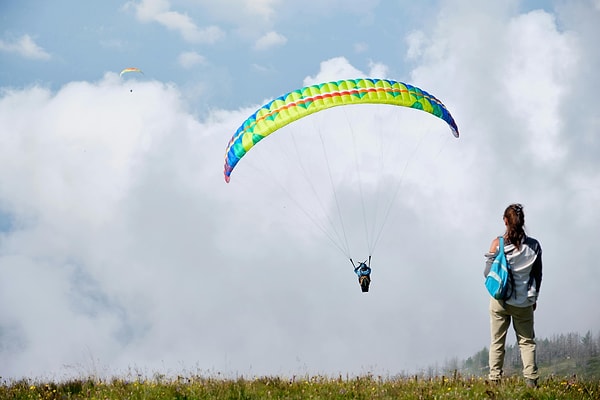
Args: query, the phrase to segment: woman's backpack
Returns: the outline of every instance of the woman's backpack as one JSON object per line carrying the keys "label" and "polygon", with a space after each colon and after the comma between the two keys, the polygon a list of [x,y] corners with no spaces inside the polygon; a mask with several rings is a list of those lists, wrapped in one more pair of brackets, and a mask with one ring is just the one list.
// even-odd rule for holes
{"label": "woman's backpack", "polygon": [[512,295],[513,285],[512,271],[506,257],[504,250],[504,238],[499,235],[499,250],[490,268],[490,270],[485,279],[485,286],[492,297],[498,300],[506,300]]}

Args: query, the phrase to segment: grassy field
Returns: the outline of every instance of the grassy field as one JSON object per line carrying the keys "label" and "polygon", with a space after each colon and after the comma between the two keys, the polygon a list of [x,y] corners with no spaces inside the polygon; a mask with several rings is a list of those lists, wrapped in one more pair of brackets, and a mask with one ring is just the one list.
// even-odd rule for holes
{"label": "grassy field", "polygon": [[386,378],[367,375],[358,377],[327,377],[315,376],[284,378],[271,377],[224,379],[196,376],[168,379],[163,377],[129,380],[118,378],[105,381],[90,378],[69,380],[55,383],[25,380],[2,382],[0,389],[0,399],[96,399],[100,400],[153,399],[335,399],[520,399],[600,399],[600,382],[573,378],[547,377],[542,379],[537,389],[526,388],[521,378],[512,377],[498,385],[488,383],[484,378],[468,378],[456,376],[427,379],[419,377]]}

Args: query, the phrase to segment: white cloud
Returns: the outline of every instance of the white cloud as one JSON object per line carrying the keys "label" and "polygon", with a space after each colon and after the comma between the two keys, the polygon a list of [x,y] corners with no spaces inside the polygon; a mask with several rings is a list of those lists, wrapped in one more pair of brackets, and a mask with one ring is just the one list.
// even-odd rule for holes
{"label": "white cloud", "polygon": [[181,53],[178,57],[178,61],[180,65],[184,68],[188,69],[193,67],[197,65],[206,63],[205,57],[193,51],[189,51]]}
{"label": "white cloud", "polygon": [[353,47],[356,54],[357,53],[363,53],[369,49],[369,47],[367,43],[363,42],[356,42]]}
{"label": "white cloud", "polygon": [[272,19],[275,13],[276,6],[282,3],[281,0],[243,0],[243,4],[249,11],[252,15],[256,15],[263,18],[264,20],[268,21]]}
{"label": "white cloud", "polygon": [[16,40],[12,42],[0,40],[0,51],[15,53],[20,55],[25,58],[37,60],[47,60],[51,58],[51,55],[44,50],[44,49],[37,45],[30,35],[26,34]]}
{"label": "white cloud", "polygon": [[108,39],[104,40],[101,40],[100,43],[101,46],[106,48],[110,48],[119,50],[123,50],[125,47],[126,42],[122,40],[116,39]]}
{"label": "white cloud", "polygon": [[[218,1],[208,0],[197,0],[195,4],[201,4],[204,11],[219,20],[231,22],[241,26],[244,25],[254,25],[258,23],[264,30],[264,25],[272,23],[276,16],[276,9],[283,4],[282,0],[222,0]],[[291,5],[285,4],[286,8]]]}
{"label": "white cloud", "polygon": [[343,79],[352,79],[364,76],[364,73],[352,66],[345,57],[336,57],[322,62],[320,66],[320,70],[318,74],[314,76],[309,76],[304,79],[304,84],[309,85],[338,80]]}
{"label": "white cloud", "polygon": [[407,50],[407,58],[410,60],[417,59],[422,56],[423,47],[427,44],[425,43],[426,37],[423,31],[413,31],[407,35],[406,40],[408,49]]}
{"label": "white cloud", "polygon": [[255,63],[254,63],[251,65],[254,70],[257,71],[261,73],[270,73],[274,72],[274,69],[271,67],[266,66]]}
{"label": "white cloud", "polygon": [[274,47],[284,45],[287,41],[286,37],[274,31],[272,31],[265,34],[256,41],[254,45],[254,49],[260,51],[267,50]]}
{"label": "white cloud", "polygon": [[186,41],[193,43],[206,43],[211,44],[216,42],[224,36],[223,30],[217,26],[211,26],[199,28],[188,15],[170,10],[170,4],[168,0],[142,0],[138,3],[132,2],[127,3],[126,7],[133,7],[136,13],[136,17],[143,22],[156,22],[164,26],[168,29],[179,32]]}
{"label": "white cloud", "polygon": [[391,79],[390,75],[389,74],[389,68],[388,66],[384,64],[371,61],[369,63],[369,71],[368,76],[374,78],[387,79]]}
{"label": "white cloud", "polygon": [[[113,73],[97,84],[73,82],[55,93],[36,87],[20,91],[3,92],[0,102],[0,120],[3,127],[0,137],[2,162],[0,201],[3,210],[14,216],[16,231],[3,234],[0,270],[14,279],[13,283],[26,285],[19,302],[8,308],[6,301],[13,301],[15,292],[2,285],[1,323],[10,320],[19,336],[9,342],[1,335],[3,356],[2,373],[38,374],[65,365],[88,364],[90,356],[106,357],[113,362],[119,357],[118,351],[133,340],[142,341],[157,322],[152,315],[160,304],[157,298],[147,297],[143,288],[154,286],[155,267],[165,262],[165,248],[148,258],[142,247],[156,245],[151,233],[145,246],[131,235],[138,230],[161,232],[186,230],[192,227],[177,227],[178,211],[166,211],[164,201],[176,192],[157,182],[149,185],[152,176],[161,176],[173,184],[180,179],[195,181],[207,172],[189,164],[185,142],[200,139],[203,135],[194,119],[183,112],[179,93],[167,86],[151,82],[123,82]],[[187,212],[185,218],[200,229],[189,237],[202,237],[208,223]],[[162,264],[170,277],[180,276],[187,261],[180,259],[177,265]],[[219,176],[222,157],[214,151],[215,177]],[[34,328],[39,321],[44,324],[44,334]],[[175,157],[160,156],[165,150]],[[33,362],[41,354],[45,361]],[[173,171],[172,166],[187,159]],[[41,295],[44,304],[36,304]],[[208,188],[203,184],[199,193]],[[71,327],[65,331],[63,323]]]}
{"label": "white cloud", "polygon": [[[552,163],[566,155],[566,150],[560,137],[561,129],[561,103],[568,88],[562,83],[571,81],[575,75],[575,66],[579,63],[575,37],[570,33],[557,31],[556,22],[553,16],[540,10],[516,17],[508,26],[505,47],[511,53],[506,61],[505,84],[506,100],[515,106],[509,112],[516,117],[523,120],[528,135],[525,143],[529,145],[531,156],[545,164]],[[531,113],[530,109],[535,109],[536,113]],[[523,88],[533,88],[524,91]]]}
{"label": "white cloud", "polygon": [[[510,13],[510,8],[498,9],[500,3],[472,6],[465,3],[462,7],[448,4],[441,10],[433,32],[423,31],[426,37],[415,61],[420,65],[412,71],[411,81],[435,92],[453,112],[461,131],[460,145],[466,159],[461,161],[469,171],[460,187],[478,182],[483,191],[465,197],[455,205],[458,213],[465,208],[475,215],[463,215],[463,221],[484,221],[501,211],[509,202],[520,201],[528,207],[528,226],[533,237],[538,235],[549,251],[545,253],[549,269],[557,265],[573,265],[559,249],[567,243],[585,248],[581,253],[592,252],[593,244],[581,242],[579,233],[573,233],[578,239],[568,239],[553,237],[558,225],[563,232],[582,230],[596,237],[576,216],[583,212],[575,204],[592,203],[597,196],[594,191],[572,190],[573,180],[580,176],[592,185],[598,175],[597,163],[591,154],[600,152],[599,140],[585,141],[595,124],[590,121],[598,118],[598,112],[582,105],[594,103],[592,92],[581,90],[581,83],[597,82],[597,74],[587,70],[589,65],[598,65],[598,48],[586,42],[590,35],[584,29],[597,29],[597,25],[583,17],[562,30],[552,15],[539,11],[519,15]],[[549,309],[566,310],[551,292],[568,281],[567,272],[559,268],[552,272],[555,276],[546,280],[543,301]],[[561,329],[549,313],[539,317],[539,330],[549,332]],[[576,296],[582,308],[591,295],[583,295],[575,284],[564,290]],[[594,262],[582,255],[578,262],[581,274],[599,274],[588,269]],[[574,330],[585,329],[583,320],[570,317],[567,326]],[[487,235],[503,228],[492,225],[483,229]],[[600,323],[600,315],[596,313],[589,319],[594,327]],[[598,221],[600,214],[587,208],[594,214],[592,221]]]}
{"label": "white cloud", "polygon": [[356,68],[344,57],[336,57],[322,62],[320,68],[320,73],[313,77],[309,76],[304,79],[304,84],[309,85],[338,80],[343,79],[367,78],[388,79],[389,78],[389,69],[386,65],[379,63],[369,62],[369,69],[367,72],[361,71]]}

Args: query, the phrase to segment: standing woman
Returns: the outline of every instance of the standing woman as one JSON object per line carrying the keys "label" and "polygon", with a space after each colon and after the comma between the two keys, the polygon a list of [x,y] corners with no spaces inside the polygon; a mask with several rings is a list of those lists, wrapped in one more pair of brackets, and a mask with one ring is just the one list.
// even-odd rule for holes
{"label": "standing woman", "polygon": [[[525,219],[522,204],[511,204],[505,210],[503,218],[506,229],[504,236],[505,245],[504,250],[514,278],[514,285],[511,296],[505,300],[497,300],[491,297],[489,307],[490,315],[491,341],[489,355],[489,379],[493,382],[499,382],[502,377],[505,352],[506,335],[512,319],[513,327],[515,331],[523,364],[523,375],[528,387],[537,387],[538,377],[538,369],[536,363],[536,347],[534,329],[534,314],[542,280],[542,250],[539,242],[535,239],[526,235],[524,229]],[[498,249],[500,239],[496,238],[492,241],[489,251],[486,255],[487,259],[484,273],[486,277]]]}

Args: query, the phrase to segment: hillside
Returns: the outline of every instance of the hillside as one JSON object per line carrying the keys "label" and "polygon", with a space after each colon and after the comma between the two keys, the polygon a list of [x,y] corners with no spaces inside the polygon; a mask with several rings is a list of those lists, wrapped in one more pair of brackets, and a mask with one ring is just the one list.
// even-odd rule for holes
{"label": "hillside", "polygon": [[[542,376],[576,376],[588,379],[600,379],[600,334],[594,336],[590,330],[584,336],[577,333],[560,334],[549,338],[537,338],[537,357],[538,367]],[[443,373],[448,373],[457,369],[462,375],[483,376],[487,375],[488,369],[488,347],[484,348],[470,357],[460,362],[453,360],[447,363],[443,369]],[[522,367],[518,345],[516,343],[506,345],[505,374],[508,376],[520,374]]]}

